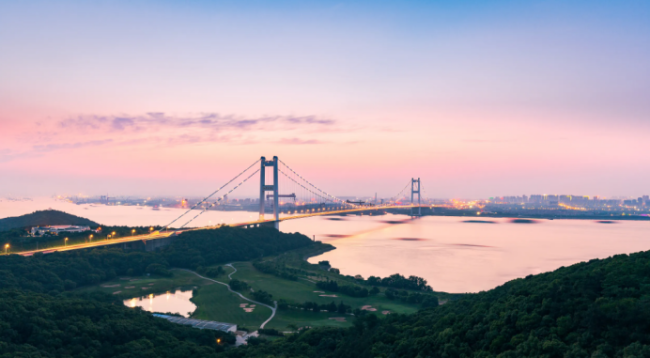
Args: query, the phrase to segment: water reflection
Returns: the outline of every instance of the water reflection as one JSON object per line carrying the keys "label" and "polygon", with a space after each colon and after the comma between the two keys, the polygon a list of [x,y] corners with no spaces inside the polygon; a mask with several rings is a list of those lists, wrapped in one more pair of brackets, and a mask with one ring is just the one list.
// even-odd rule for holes
{"label": "water reflection", "polygon": [[[337,249],[309,260],[313,262],[328,260],[344,274],[383,277],[396,273],[425,277],[435,290],[451,292],[475,292],[492,288],[516,278],[548,271],[594,258],[604,258],[615,254],[636,252],[650,249],[650,242],[647,238],[650,222],[603,220],[599,222],[586,220],[538,220],[497,218],[425,217],[413,220],[405,215],[353,215],[305,218],[283,222],[280,227],[283,232],[298,232],[335,245]],[[20,215],[49,208],[61,210],[108,225],[125,225],[134,226],[165,225],[182,213],[183,209],[164,208],[160,210],[130,206],[77,205],[46,198],[24,201],[0,201],[0,218]],[[247,221],[257,216],[249,212],[209,211],[191,224],[196,226]],[[196,308],[189,300],[192,293],[188,293],[187,306],[176,309],[159,307],[160,297],[137,299],[133,304],[161,312],[171,311],[185,315]]]}
{"label": "water reflection", "polygon": [[348,216],[346,221],[333,222],[318,217],[287,221],[280,224],[283,232],[300,232],[324,242],[334,245],[337,249],[309,259],[313,264],[326,259],[344,275],[387,276],[395,273],[424,277],[435,290],[450,292],[476,292],[493,288],[513,279],[552,270],[595,258],[604,258],[617,254],[650,250],[650,241],[647,236],[650,222],[634,221],[616,221],[614,225],[607,225],[589,220],[539,220],[496,218],[483,219],[479,222],[459,217],[426,217],[409,221],[405,224],[397,224],[409,219],[399,215],[380,216]]}
{"label": "water reflection", "polygon": [[151,294],[147,296],[133,298],[125,300],[124,303],[126,306],[131,308],[140,307],[144,310],[151,312],[168,313],[177,313],[187,318],[196,309],[196,305],[191,302],[192,294],[192,290],[186,291],[177,290],[175,291],[157,295]]}

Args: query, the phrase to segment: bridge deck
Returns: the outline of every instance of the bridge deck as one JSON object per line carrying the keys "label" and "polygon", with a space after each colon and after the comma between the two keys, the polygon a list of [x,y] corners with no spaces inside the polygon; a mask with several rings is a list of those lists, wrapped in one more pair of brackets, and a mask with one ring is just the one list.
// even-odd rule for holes
{"label": "bridge deck", "polygon": [[[197,230],[214,229],[220,227],[220,225],[209,226],[179,230],[174,230],[159,232],[155,232],[151,234],[140,235],[108,240],[97,240],[92,242],[62,246],[51,248],[21,252],[17,253],[24,256],[30,256],[38,252],[47,253],[58,251],[66,251],[122,244],[131,242],[155,240],[172,236],[184,232]],[[376,210],[417,208],[427,206],[420,206],[411,205],[407,206],[380,206],[328,211],[326,210],[303,213],[282,217],[277,221],[284,221],[310,217],[332,215],[361,212]],[[247,227],[274,223],[276,220],[271,219],[267,220],[261,220],[232,224],[227,226],[238,227]]]}

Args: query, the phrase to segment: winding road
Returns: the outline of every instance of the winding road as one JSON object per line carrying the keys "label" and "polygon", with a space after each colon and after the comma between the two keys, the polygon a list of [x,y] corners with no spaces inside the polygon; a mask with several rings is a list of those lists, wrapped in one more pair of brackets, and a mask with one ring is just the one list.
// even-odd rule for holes
{"label": "winding road", "polygon": [[[274,301],[274,307],[257,301],[252,300],[244,296],[240,293],[235,291],[230,288],[229,284],[217,281],[203,276],[194,271],[189,270],[185,269],[178,269],[192,273],[201,278],[207,280],[223,285],[227,287],[229,291],[236,294],[243,299],[256,304],[267,307],[271,309],[272,313],[270,317],[260,325],[260,328],[263,329],[267,323],[271,321],[274,317],[276,313],[277,307],[277,301]],[[227,278],[232,279],[231,275],[237,272],[237,269],[231,264],[227,264],[224,266],[229,266],[235,270],[229,274]]]}

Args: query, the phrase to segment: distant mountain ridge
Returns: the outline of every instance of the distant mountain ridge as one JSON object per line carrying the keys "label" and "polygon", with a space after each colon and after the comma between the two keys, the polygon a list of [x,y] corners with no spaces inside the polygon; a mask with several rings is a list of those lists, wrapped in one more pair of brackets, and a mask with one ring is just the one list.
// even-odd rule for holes
{"label": "distant mountain ridge", "polygon": [[58,225],[99,226],[99,224],[91,220],[56,210],[44,210],[40,211],[36,211],[32,213],[16,217],[11,217],[0,219],[0,231],[6,231],[17,228],[21,228],[37,226]]}

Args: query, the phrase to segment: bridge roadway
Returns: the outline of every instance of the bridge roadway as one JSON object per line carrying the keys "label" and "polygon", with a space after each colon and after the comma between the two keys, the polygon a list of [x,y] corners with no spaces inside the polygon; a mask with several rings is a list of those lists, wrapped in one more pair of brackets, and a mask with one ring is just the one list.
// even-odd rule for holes
{"label": "bridge roadway", "polygon": [[[62,246],[51,248],[37,250],[18,252],[17,254],[24,256],[31,256],[36,253],[40,252],[45,253],[67,251],[122,244],[131,242],[144,241],[144,242],[168,237],[189,231],[212,229],[220,227],[222,225],[215,225],[196,228],[177,230],[164,231],[162,232],[156,231],[150,234],[138,235],[107,240],[101,239],[89,242]],[[409,205],[407,206],[389,205],[391,206],[379,206],[358,208],[352,209],[313,211],[282,217],[278,221],[285,221],[317,216],[334,215],[370,211],[370,210],[403,209],[423,207],[428,207],[426,206]],[[232,224],[227,226],[236,227],[242,227],[247,228],[272,224],[275,220],[270,219],[268,220],[261,220]]]}

